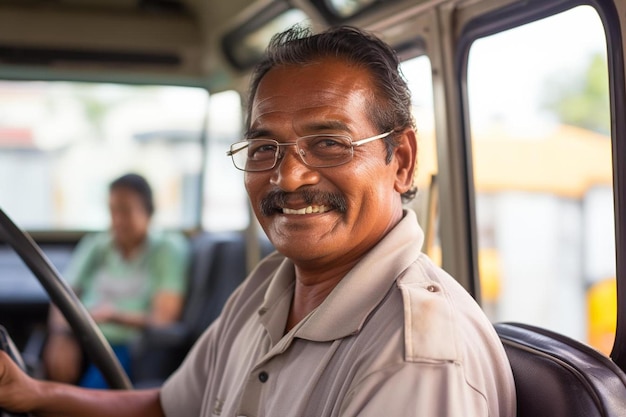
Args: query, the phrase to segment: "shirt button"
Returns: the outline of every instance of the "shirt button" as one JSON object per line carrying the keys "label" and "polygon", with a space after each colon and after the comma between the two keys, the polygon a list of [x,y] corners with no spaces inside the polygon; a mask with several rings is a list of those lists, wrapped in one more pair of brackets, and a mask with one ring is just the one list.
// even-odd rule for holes
{"label": "shirt button", "polygon": [[258,374],[258,378],[261,383],[265,383],[268,380],[269,376],[267,372],[263,371]]}

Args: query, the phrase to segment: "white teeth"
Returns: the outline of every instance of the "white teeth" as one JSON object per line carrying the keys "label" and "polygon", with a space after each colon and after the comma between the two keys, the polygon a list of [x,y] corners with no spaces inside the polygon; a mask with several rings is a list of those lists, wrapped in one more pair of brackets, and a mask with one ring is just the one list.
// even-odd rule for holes
{"label": "white teeth", "polygon": [[298,209],[283,208],[282,210],[283,214],[296,214],[298,215],[314,213],[322,213],[326,212],[330,210],[330,208],[324,205],[319,205],[321,206],[314,205],[316,206],[307,206],[306,208]]}

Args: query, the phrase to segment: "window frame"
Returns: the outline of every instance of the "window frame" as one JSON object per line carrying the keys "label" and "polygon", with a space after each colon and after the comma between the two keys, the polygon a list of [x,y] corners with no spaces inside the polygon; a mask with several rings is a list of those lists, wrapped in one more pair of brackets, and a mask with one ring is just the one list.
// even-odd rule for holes
{"label": "window frame", "polygon": [[[466,188],[468,199],[467,204],[471,209],[471,226],[465,232],[472,244],[473,264],[477,265],[477,251],[476,214],[474,208],[475,192],[473,188],[471,151],[467,91],[467,63],[471,44],[478,38],[490,35],[547,17],[583,5],[591,6],[596,10],[603,24],[606,36],[608,65],[611,125],[611,141],[613,160],[613,185],[615,228],[617,299],[617,328],[611,357],[622,369],[626,370],[626,321],[619,319],[626,316],[626,286],[625,279],[626,257],[618,255],[626,248],[626,222],[620,213],[626,211],[626,187],[619,187],[626,182],[626,119],[617,115],[626,114],[626,79],[624,71],[624,51],[622,41],[623,34],[620,29],[620,25],[624,26],[613,2],[608,0],[576,1],[554,0],[550,1],[513,2],[507,6],[488,11],[472,11],[471,7],[465,10],[466,19],[459,19],[460,23],[458,29],[459,37],[456,42],[455,67],[456,88],[463,99],[458,102],[460,112],[463,116],[462,125],[462,136],[465,143],[465,177],[468,181]],[[476,283],[480,279],[475,269],[472,281]]]}

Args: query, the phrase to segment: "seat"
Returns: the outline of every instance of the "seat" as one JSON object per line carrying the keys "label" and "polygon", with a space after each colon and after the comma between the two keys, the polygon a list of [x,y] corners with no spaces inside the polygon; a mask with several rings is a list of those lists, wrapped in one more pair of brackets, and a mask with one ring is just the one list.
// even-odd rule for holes
{"label": "seat", "polygon": [[[195,341],[202,333],[219,315],[227,299],[247,275],[246,264],[246,244],[245,235],[241,232],[204,232],[191,239],[191,251],[192,255],[187,296],[181,320],[175,324],[164,328],[147,328],[140,339],[133,347],[133,378],[137,387],[146,387],[159,385],[166,377],[178,367]],[[261,256],[269,254],[274,249],[268,239],[260,239]]]}
{"label": "seat", "polygon": [[588,346],[567,337],[548,330],[529,325],[516,323],[496,323],[495,327],[507,353],[512,369],[517,392],[517,417],[601,417],[626,416],[626,374],[609,358]]}

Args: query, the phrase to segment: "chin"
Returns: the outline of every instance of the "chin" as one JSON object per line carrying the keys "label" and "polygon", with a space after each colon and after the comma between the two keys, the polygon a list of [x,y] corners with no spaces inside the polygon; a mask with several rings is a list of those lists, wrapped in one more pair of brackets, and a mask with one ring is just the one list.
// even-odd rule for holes
{"label": "chin", "polygon": [[295,245],[293,241],[284,240],[276,243],[274,246],[277,251],[294,262],[303,261],[315,260],[326,255],[328,251],[326,247],[321,247],[312,242],[299,240]]}

